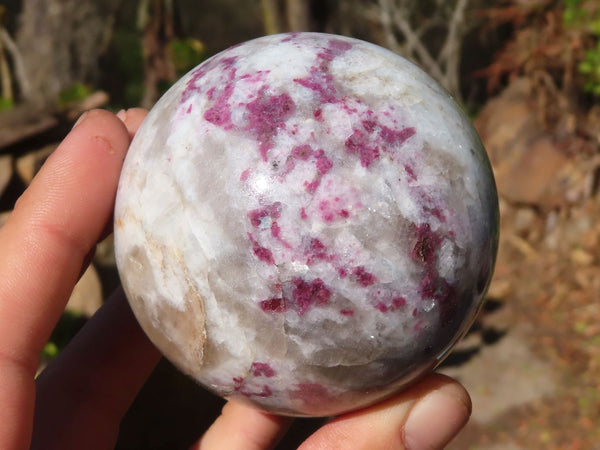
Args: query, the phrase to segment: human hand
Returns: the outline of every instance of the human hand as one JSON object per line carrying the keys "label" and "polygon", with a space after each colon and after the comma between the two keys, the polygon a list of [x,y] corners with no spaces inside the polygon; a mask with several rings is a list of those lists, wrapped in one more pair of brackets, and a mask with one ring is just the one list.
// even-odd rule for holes
{"label": "human hand", "polygon": [[[39,354],[61,314],[78,278],[88,264],[96,244],[109,231],[118,177],[131,138],[145,116],[144,110],[133,109],[118,115],[122,120],[105,111],[92,111],[83,117],[51,156],[19,201],[0,234],[0,381],[0,449],[34,449],[109,449],[115,446],[121,419],[161,356],[140,329],[121,291],[113,294],[63,352],[35,379]],[[433,374],[396,396],[374,406],[333,419],[307,439],[300,448],[397,449],[442,448],[468,421],[471,406],[468,394],[457,382],[441,375]],[[273,447],[285,432],[291,419],[265,413],[246,405],[233,401],[227,403],[221,414],[193,448],[198,449],[260,449]]]}

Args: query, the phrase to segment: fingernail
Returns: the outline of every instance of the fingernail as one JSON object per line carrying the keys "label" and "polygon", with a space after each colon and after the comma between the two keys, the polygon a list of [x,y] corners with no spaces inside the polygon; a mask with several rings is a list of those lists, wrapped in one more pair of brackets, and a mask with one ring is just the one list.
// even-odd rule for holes
{"label": "fingernail", "polygon": [[127,111],[123,109],[122,109],[115,115],[123,122],[125,122],[127,115]]}
{"label": "fingernail", "polygon": [[460,430],[467,422],[471,413],[471,406],[469,398],[461,388],[452,384],[443,386],[427,395],[412,408],[405,423],[403,440],[406,450],[425,450],[442,449]]}
{"label": "fingernail", "polygon": [[88,111],[82,113],[73,126],[72,129],[76,128],[79,124],[81,124],[84,119],[88,114]]}

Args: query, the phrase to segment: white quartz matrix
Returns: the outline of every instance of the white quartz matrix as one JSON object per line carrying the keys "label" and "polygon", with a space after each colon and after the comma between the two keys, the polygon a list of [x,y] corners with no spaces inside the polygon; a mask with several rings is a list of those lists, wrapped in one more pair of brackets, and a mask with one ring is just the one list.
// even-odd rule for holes
{"label": "white quartz matrix", "polygon": [[173,363],[207,388],[227,398],[243,399],[274,413],[305,416],[334,415],[374,403],[399,390],[438,364],[474,320],[491,275],[497,248],[498,216],[496,190],[487,156],[474,129],[450,96],[419,68],[391,52],[365,42],[327,34],[299,33],[264,37],[227,49],[194,69],[173,86],[155,106],[136,135],[126,159],[119,187],[115,216],[116,252],[122,282],[136,317],[152,340]]}

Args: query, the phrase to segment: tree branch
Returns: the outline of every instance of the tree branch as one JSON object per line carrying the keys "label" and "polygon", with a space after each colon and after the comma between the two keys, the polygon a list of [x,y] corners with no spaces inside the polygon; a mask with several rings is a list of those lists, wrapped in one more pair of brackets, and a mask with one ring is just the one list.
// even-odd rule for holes
{"label": "tree branch", "polygon": [[386,42],[387,47],[391,50],[397,53],[401,53],[400,45],[396,37],[393,29],[391,13],[390,0],[379,0],[379,19],[382,25]]}
{"label": "tree branch", "polygon": [[17,84],[23,97],[28,98],[31,92],[30,85],[23,61],[21,55],[17,46],[10,36],[6,29],[2,27],[0,30],[0,40],[5,49],[10,53],[14,67],[14,73]]}
{"label": "tree branch", "polygon": [[10,102],[13,100],[12,79],[10,70],[2,42],[0,40],[0,94],[1,92],[0,98],[7,100]]}
{"label": "tree branch", "polygon": [[409,23],[399,9],[396,9],[393,13],[393,18],[399,30],[404,36],[408,44],[406,45],[414,47],[416,54],[424,68],[426,70],[435,78],[443,84],[445,81],[445,76],[440,66],[432,56],[417,34],[414,31]]}
{"label": "tree branch", "polygon": [[281,32],[280,16],[276,0],[261,0],[261,6],[263,18],[265,33],[268,34],[275,34]]}
{"label": "tree branch", "polygon": [[456,46],[460,43],[464,34],[465,11],[470,0],[458,0],[456,7],[455,6],[450,22],[449,20],[447,37],[444,46],[440,52],[438,60],[443,64],[447,62]]}
{"label": "tree branch", "polygon": [[465,11],[470,0],[458,0],[457,4],[453,12],[449,25],[449,29],[446,42],[440,54],[439,59],[440,63],[446,65],[447,87],[456,96],[458,100],[462,100],[460,90],[460,69],[462,42],[466,31],[464,26],[465,22]]}
{"label": "tree branch", "polygon": [[[390,49],[406,56],[415,58],[424,69],[447,89],[460,101],[460,65],[462,45],[462,40],[466,32],[466,12],[470,0],[457,0],[453,1],[435,0],[432,5],[434,9],[433,13],[419,9],[420,4],[412,0],[378,0],[377,4],[373,9],[377,11],[377,17],[382,30],[385,43]],[[437,26],[443,27],[446,35],[441,49],[436,55],[432,53],[427,41],[428,31]],[[398,35],[402,35],[402,39],[398,39]]]}

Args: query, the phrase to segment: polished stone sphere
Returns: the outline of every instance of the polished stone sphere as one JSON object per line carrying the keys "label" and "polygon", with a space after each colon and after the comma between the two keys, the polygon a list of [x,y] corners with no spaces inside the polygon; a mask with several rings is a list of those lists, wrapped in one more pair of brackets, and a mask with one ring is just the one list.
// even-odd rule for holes
{"label": "polished stone sphere", "polygon": [[126,159],[119,186],[115,216],[116,255],[123,286],[137,319],[154,344],[181,370],[218,395],[247,401],[273,413],[303,416],[330,416],[372,404],[402,389],[438,365],[474,321],[493,271],[498,239],[498,203],[492,172],[483,146],[468,119],[449,95],[420,69],[394,53],[359,40],[325,34],[297,33],[263,37],[228,49],[199,65],[174,85],[154,107],[136,135]]}

